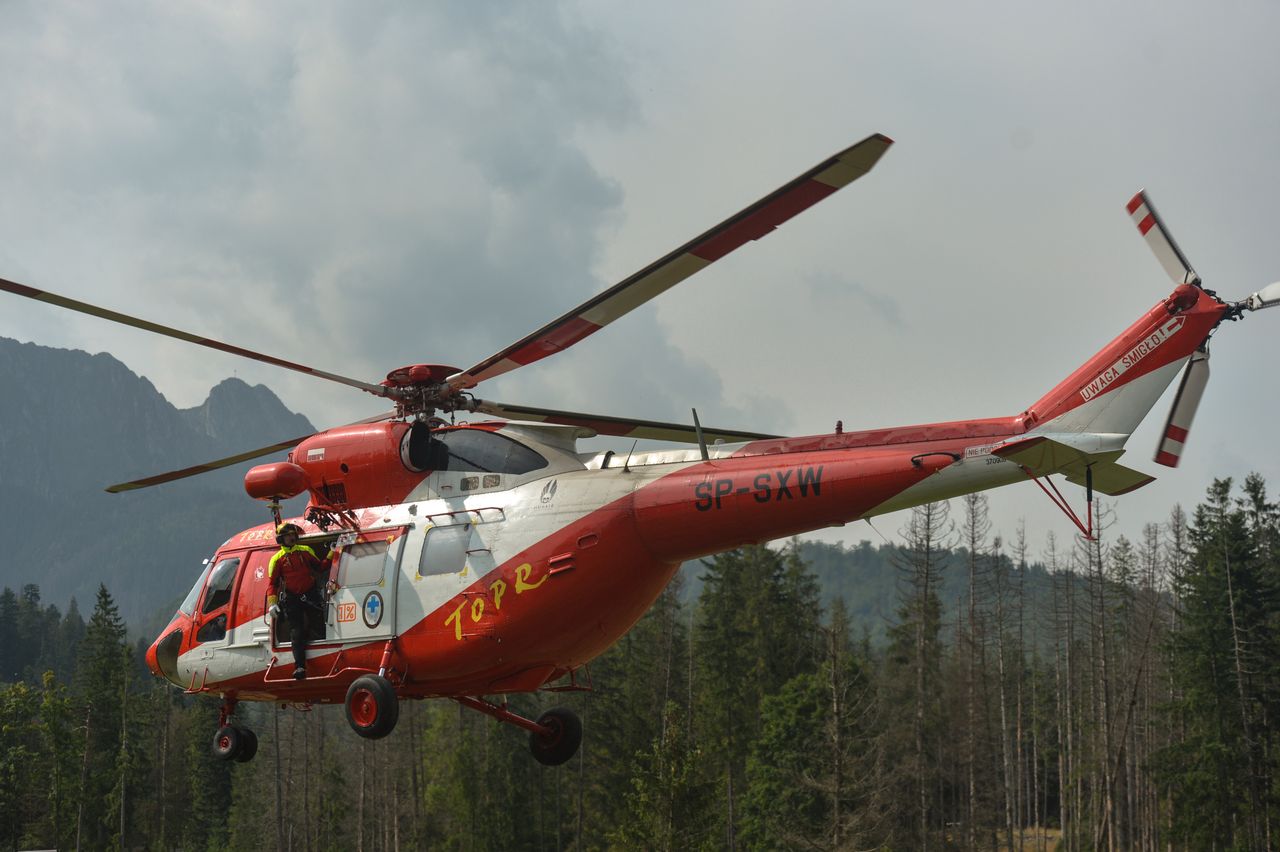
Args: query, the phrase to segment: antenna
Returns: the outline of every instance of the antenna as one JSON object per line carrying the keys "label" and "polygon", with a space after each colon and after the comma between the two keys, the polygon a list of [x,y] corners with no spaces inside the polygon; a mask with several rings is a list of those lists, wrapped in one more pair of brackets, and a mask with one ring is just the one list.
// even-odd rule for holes
{"label": "antenna", "polygon": [[695,407],[691,409],[695,432],[701,453],[701,456],[704,461],[709,461],[709,452]]}
{"label": "antenna", "polygon": [[623,472],[630,473],[629,466],[630,459],[635,448],[638,443],[638,439],[635,441],[633,441],[633,446],[628,452],[628,454],[624,462]]}
{"label": "antenna", "polygon": [[886,545],[891,545],[891,543],[874,525],[869,517],[862,519],[867,523],[869,527],[879,535]]}

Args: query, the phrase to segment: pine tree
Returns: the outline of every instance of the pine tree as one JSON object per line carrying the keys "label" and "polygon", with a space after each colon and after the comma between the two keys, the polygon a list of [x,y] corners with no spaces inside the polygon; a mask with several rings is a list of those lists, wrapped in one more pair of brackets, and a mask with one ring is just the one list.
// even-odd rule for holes
{"label": "pine tree", "polygon": [[83,747],[78,797],[77,844],[82,847],[104,847],[119,823],[108,810],[110,793],[118,783],[123,701],[132,672],[124,624],[110,593],[100,584],[94,610],[80,647],[79,663],[76,674],[76,709],[81,728]]}
{"label": "pine tree", "polygon": [[1260,551],[1268,542],[1250,529],[1250,515],[1260,516],[1266,500],[1259,489],[1240,506],[1231,500],[1231,480],[1215,480],[1205,503],[1197,507],[1190,531],[1191,553],[1187,565],[1172,578],[1179,603],[1178,620],[1170,641],[1172,678],[1177,689],[1173,709],[1184,732],[1181,739],[1158,754],[1158,771],[1171,801],[1173,836],[1195,846],[1232,839],[1248,849],[1266,845],[1271,808],[1267,749],[1272,716],[1267,710],[1276,679],[1275,660],[1266,651],[1274,646],[1278,595]]}
{"label": "pine tree", "polygon": [[74,818],[76,807],[78,753],[75,731],[75,713],[71,697],[65,687],[56,681],[50,671],[44,676],[39,717],[39,730],[43,745],[45,785],[45,798],[40,833],[47,843],[58,848],[70,848],[74,841]]}
{"label": "pine tree", "polygon": [[736,849],[746,757],[760,730],[760,703],[795,675],[817,670],[819,599],[815,582],[793,545],[780,552],[764,546],[753,546],[721,554],[707,562],[698,607],[694,641],[699,699],[696,711],[703,752],[719,755],[720,761],[709,761],[708,770],[721,784],[723,843]]}
{"label": "pine tree", "polygon": [[0,687],[0,843],[11,849],[24,848],[28,821],[38,813],[36,806],[41,786],[37,780],[38,767],[43,763],[43,743],[38,727],[40,695],[23,681]]}
{"label": "pine tree", "polygon": [[19,654],[18,600],[12,589],[6,587],[0,594],[0,682],[13,682],[21,679],[21,671],[22,667]]}
{"label": "pine tree", "polygon": [[[595,689],[589,700],[590,722],[584,742],[586,770],[586,804],[599,818],[587,829],[584,841],[588,846],[602,843],[615,826],[637,819],[633,797],[638,795],[633,780],[645,772],[653,789],[646,789],[644,801],[661,801],[661,784],[692,784],[692,780],[669,780],[672,773],[681,774],[695,762],[695,748],[687,730],[674,737],[674,719],[680,719],[687,729],[689,717],[689,657],[687,624],[680,598],[683,579],[678,575],[651,609],[630,632],[590,667]],[[706,821],[686,805],[693,800],[705,799],[685,792],[681,806],[670,813],[671,824],[664,829],[669,836],[686,836],[692,830],[702,830]]]}
{"label": "pine tree", "polygon": [[942,607],[940,596],[951,529],[947,503],[931,503],[912,509],[909,522],[903,530],[905,545],[895,562],[900,576],[898,587],[898,623],[888,630],[889,647],[885,659],[884,698],[886,718],[911,718],[910,732],[902,725],[887,725],[882,734],[882,747],[890,754],[903,755],[893,762],[900,769],[888,782],[898,788],[898,795],[889,799],[895,835],[914,848],[926,850],[935,844],[933,835],[941,829],[941,803],[937,800],[939,769],[936,758],[941,722],[940,683]]}

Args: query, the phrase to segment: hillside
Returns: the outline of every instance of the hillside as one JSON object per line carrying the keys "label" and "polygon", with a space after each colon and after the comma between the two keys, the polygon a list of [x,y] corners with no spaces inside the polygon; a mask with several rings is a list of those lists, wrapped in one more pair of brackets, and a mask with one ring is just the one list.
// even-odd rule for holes
{"label": "hillside", "polygon": [[146,378],[137,376],[112,356],[51,348],[0,338],[0,514],[8,528],[7,545],[0,553],[0,587],[39,584],[42,600],[64,607],[73,595],[83,605],[92,600],[100,582],[108,585],[130,623],[155,620],[157,612],[176,603],[194,580],[201,562],[232,532],[263,521],[266,512],[243,494],[242,480],[249,463],[188,480],[115,496],[102,491],[109,484],[194,464],[313,430],[305,417],[288,411],[269,389],[229,378],[213,388],[202,405],[181,411],[168,402]]}
{"label": "hillside", "polygon": [[[866,635],[875,647],[883,644],[887,628],[899,621],[899,588],[904,579],[900,567],[900,546],[888,543],[875,545],[867,539],[850,546],[812,541],[797,541],[798,553],[816,579],[824,611],[830,611],[836,599],[843,599],[854,636]],[[967,593],[968,552],[962,549],[940,551],[938,558],[941,572],[940,601],[942,605],[944,631],[949,630],[957,606]],[[1033,562],[1027,565],[1024,580],[1028,618],[1034,620],[1045,617],[1052,592],[1052,576],[1043,564]],[[695,602],[702,589],[701,575],[705,569],[700,561],[683,566],[684,582],[681,589],[681,600],[687,604]],[[1006,554],[1004,565],[1010,573],[1010,582],[1016,582],[1017,576]],[[981,595],[989,595],[989,590],[980,585]],[[984,559],[983,570],[991,563]]]}

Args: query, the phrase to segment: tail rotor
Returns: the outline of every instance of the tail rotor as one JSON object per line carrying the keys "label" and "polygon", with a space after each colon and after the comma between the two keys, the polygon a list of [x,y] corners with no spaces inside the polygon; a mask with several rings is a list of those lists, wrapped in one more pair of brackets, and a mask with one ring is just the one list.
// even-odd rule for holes
{"label": "tail rotor", "polygon": [[[1198,297],[1195,291],[1199,290],[1217,299],[1216,294],[1203,288],[1201,280],[1173,238],[1144,190],[1137,193],[1126,206],[1127,211],[1168,275],[1179,287],[1166,303],[1172,312],[1179,307],[1178,300],[1189,296],[1192,304]],[[1182,455],[1192,422],[1209,379],[1208,337],[1189,359],[1169,413],[1154,459],[1159,464],[1176,468]],[[1223,315],[1225,319],[1238,319],[1246,312],[1280,305],[1280,282],[1276,282],[1229,306]],[[1179,297],[1180,291],[1188,295]]]}

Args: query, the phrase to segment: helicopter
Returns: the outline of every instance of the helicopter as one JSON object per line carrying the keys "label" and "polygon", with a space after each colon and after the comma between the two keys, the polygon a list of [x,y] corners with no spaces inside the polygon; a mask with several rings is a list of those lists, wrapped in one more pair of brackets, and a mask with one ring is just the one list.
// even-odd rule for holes
{"label": "helicopter", "polygon": [[[702,426],[695,410],[690,425],[566,411],[480,399],[472,391],[482,382],[557,354],[870,172],[893,142],[877,133],[841,151],[646,267],[466,370],[432,363],[397,368],[378,384],[335,374],[2,279],[0,290],[356,388],[390,401],[392,411],[211,462],[111,486],[113,494],[153,486],[288,450],[287,461],[257,465],[244,476],[247,495],[268,504],[272,520],[233,535],[218,547],[146,656],[148,668],[188,693],[222,698],[211,751],[218,759],[245,762],[256,754],[258,737],[235,716],[241,700],[300,706],[340,703],[355,734],[376,740],[395,729],[401,700],[445,698],[527,731],[534,758],[545,765],[561,765],[578,751],[582,721],[563,706],[531,719],[511,710],[504,695],[591,688],[587,664],[622,637],[656,600],[682,563],[739,546],[755,544],[1026,480],[1034,481],[1088,538],[1093,535],[1093,494],[1120,495],[1149,484],[1155,477],[1117,463],[1129,437],[1182,369],[1183,373],[1154,461],[1175,468],[1208,378],[1208,340],[1223,322],[1280,303],[1280,281],[1233,303],[1204,287],[1143,191],[1126,208],[1176,287],[1039,400],[1011,416],[870,430],[790,437]],[[289,634],[269,611],[269,563],[276,550],[282,500],[306,494],[304,515],[289,520],[328,565],[321,622],[308,640],[304,679],[294,679]],[[580,451],[578,441],[600,435],[680,443],[677,449]],[[1083,520],[1050,477],[1058,475],[1086,489]]]}

